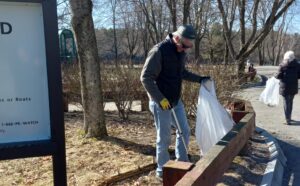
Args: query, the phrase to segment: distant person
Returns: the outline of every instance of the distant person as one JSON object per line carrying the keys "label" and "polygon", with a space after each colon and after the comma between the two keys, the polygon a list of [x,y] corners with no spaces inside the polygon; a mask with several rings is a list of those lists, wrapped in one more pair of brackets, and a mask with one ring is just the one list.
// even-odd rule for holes
{"label": "distant person", "polygon": [[250,63],[249,67],[248,68],[248,73],[250,77],[250,80],[253,81],[255,77],[256,73],[256,69],[254,67],[253,63]]}
{"label": "distant person", "polygon": [[[164,41],[155,45],[149,52],[141,74],[141,81],[148,94],[150,100],[149,104],[150,110],[153,114],[156,127],[157,138],[156,139],[156,152],[157,164],[156,175],[160,180],[162,177],[163,165],[170,159],[168,149],[171,142],[171,125],[175,122],[170,109],[173,108],[176,114],[183,133],[184,140],[188,145],[190,134],[190,129],[188,123],[184,106],[181,100],[181,96],[182,80],[186,80],[194,82],[200,83],[211,78],[207,76],[200,76],[187,71],[185,67],[186,55],[186,50],[192,48],[196,33],[194,29],[191,25],[186,25],[184,26],[180,26],[177,31],[168,35]],[[189,161],[185,148],[177,130],[177,134],[175,152],[177,160],[182,161]]]}
{"label": "distant person", "polygon": [[298,92],[298,80],[300,77],[300,65],[296,59],[293,51],[287,51],[284,55],[284,57],[282,62],[279,67],[279,71],[275,77],[280,80],[280,94],[283,96],[284,100],[284,109],[285,117],[286,121],[285,124],[290,125],[292,120],[291,115],[292,117],[293,101],[294,97]]}
{"label": "distant person", "polygon": [[248,59],[246,63],[247,66],[250,66],[250,60]]}

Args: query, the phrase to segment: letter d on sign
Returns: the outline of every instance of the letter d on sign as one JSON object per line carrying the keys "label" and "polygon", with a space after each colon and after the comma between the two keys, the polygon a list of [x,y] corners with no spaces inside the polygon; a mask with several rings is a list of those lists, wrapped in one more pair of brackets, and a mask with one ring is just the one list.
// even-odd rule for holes
{"label": "letter d on sign", "polygon": [[1,35],[2,34],[10,34],[12,31],[12,27],[10,23],[4,22],[0,22]]}

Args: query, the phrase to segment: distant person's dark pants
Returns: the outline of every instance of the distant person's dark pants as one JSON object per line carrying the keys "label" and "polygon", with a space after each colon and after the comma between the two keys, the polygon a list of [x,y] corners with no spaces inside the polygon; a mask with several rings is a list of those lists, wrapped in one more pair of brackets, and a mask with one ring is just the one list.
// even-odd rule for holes
{"label": "distant person's dark pants", "polygon": [[284,107],[285,117],[287,121],[290,121],[291,120],[291,116],[293,107],[293,103],[294,95],[287,95],[283,96],[284,99],[283,104],[284,102]]}

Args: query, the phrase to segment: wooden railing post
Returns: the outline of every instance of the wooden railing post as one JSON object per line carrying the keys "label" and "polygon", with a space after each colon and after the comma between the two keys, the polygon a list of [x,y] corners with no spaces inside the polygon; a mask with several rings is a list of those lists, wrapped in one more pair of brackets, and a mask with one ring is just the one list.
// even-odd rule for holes
{"label": "wooden railing post", "polygon": [[163,170],[163,186],[173,186],[193,167],[193,164],[189,162],[183,162],[170,160],[164,165]]}

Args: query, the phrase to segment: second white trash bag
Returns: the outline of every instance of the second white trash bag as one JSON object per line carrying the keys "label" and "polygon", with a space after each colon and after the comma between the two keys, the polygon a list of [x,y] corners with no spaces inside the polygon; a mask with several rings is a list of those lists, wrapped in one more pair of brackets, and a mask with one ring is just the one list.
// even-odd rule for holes
{"label": "second white trash bag", "polygon": [[265,89],[263,91],[260,96],[259,101],[260,101],[267,105],[272,106],[277,106],[279,103],[279,86],[280,81],[274,77],[272,77],[267,80]]}
{"label": "second white trash bag", "polygon": [[216,96],[214,81],[209,80],[201,84],[198,101],[197,111],[196,128],[195,134],[197,142],[200,147],[200,154],[203,155],[214,145],[232,129],[234,122],[231,116],[226,110],[219,102]]}

